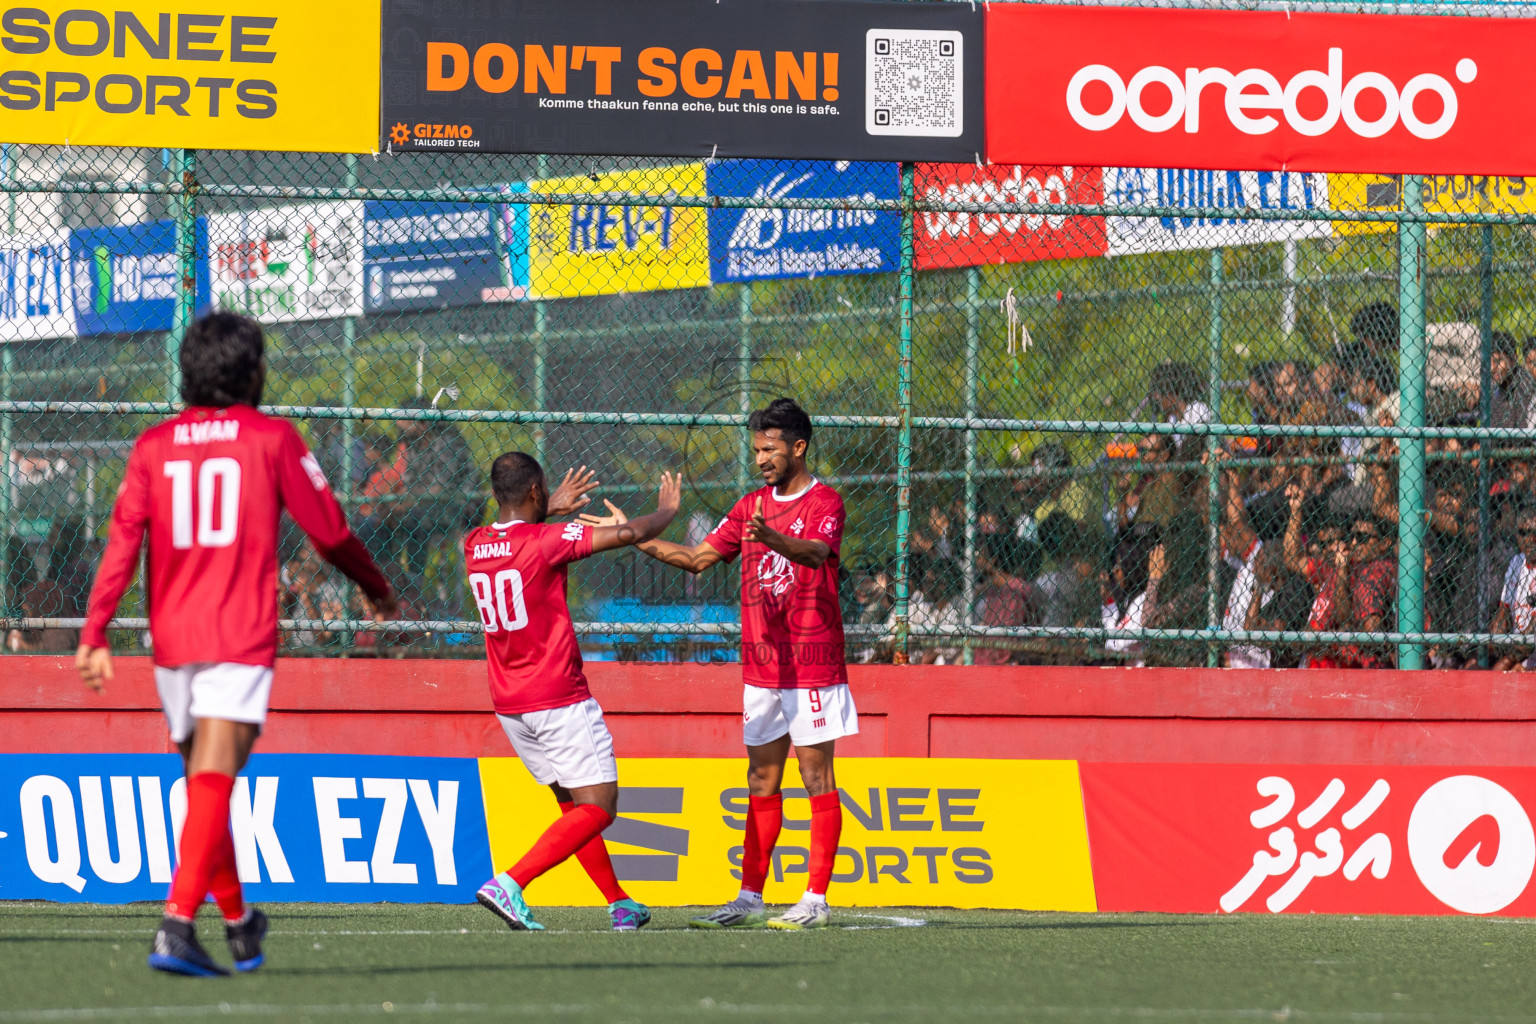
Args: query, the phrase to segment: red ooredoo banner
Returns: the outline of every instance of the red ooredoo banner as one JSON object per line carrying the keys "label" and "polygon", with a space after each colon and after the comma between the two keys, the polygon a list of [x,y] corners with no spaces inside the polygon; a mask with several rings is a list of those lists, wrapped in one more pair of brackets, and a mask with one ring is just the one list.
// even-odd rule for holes
{"label": "red ooredoo banner", "polygon": [[1536,838],[1528,808],[1536,808],[1536,769],[1375,766],[1171,765],[1085,763],[1080,766],[1099,909],[1108,911],[1392,913],[1536,915],[1536,890],[1530,884],[1536,863]]}
{"label": "red ooredoo banner", "polygon": [[988,158],[999,163],[1065,163],[1085,165],[1348,172],[1536,174],[1536,144],[1527,67],[1536,46],[1536,19],[1400,16],[996,4],[988,8],[986,80]]}
{"label": "red ooredoo banner", "polygon": [[[918,269],[961,267],[1102,255],[1107,251],[1105,219],[1041,214],[945,212],[924,211],[916,215],[914,240]],[[918,199],[952,203],[1043,203],[1099,204],[1104,200],[1104,174],[1100,167],[919,164],[916,169],[915,188]]]}

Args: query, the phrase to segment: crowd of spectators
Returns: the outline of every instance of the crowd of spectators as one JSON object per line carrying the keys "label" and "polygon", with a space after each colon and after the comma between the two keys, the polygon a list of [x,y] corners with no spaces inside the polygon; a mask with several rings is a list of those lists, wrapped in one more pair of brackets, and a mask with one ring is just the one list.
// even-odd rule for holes
{"label": "crowd of spectators", "polygon": [[[1308,633],[1383,633],[1397,628],[1399,478],[1397,442],[1337,428],[1395,425],[1399,416],[1397,311],[1378,302],[1355,313],[1351,339],[1314,364],[1295,358],[1254,363],[1240,386],[1213,395],[1210,382],[1187,363],[1166,362],[1151,369],[1143,412],[1156,421],[1189,427],[1211,422],[1217,399],[1225,420],[1298,429],[1214,438],[1194,431],[1114,438],[1085,454],[1054,440],[1039,444],[1015,471],[983,482],[972,522],[962,499],[918,506],[908,538],[911,657],[929,664],[1206,664],[1215,645],[1196,636],[1105,636],[1104,630],[1282,631],[1295,635],[1282,642],[1222,642],[1216,658],[1228,667],[1391,667],[1397,655],[1392,643],[1309,639]],[[1429,645],[1428,662],[1438,668],[1536,669],[1536,478],[1526,441],[1427,440],[1424,554],[1426,632],[1508,634],[1506,643]],[[403,618],[453,620],[466,614],[457,541],[486,510],[480,471],[460,430],[453,424],[401,419],[389,433],[375,426],[349,433],[336,420],[313,424],[309,439],[328,477],[351,492],[353,525],[400,592]],[[8,542],[5,603],[29,618],[78,618],[84,614],[98,544],[80,518],[57,519],[45,543]],[[1492,333],[1491,391],[1485,402],[1476,373],[1430,373],[1429,424],[1536,428],[1536,341]],[[284,617],[322,622],[366,618],[359,595],[292,529],[283,542],[278,584]],[[856,661],[890,660],[896,585],[889,565],[846,565],[844,620],[855,627],[849,656]],[[283,641],[290,648],[371,655],[423,653],[438,642],[422,631],[343,632],[322,627],[291,631]],[[74,648],[74,629],[9,630],[8,651],[64,651]],[[927,630],[1041,627],[1075,631],[1045,635],[924,635]]]}
{"label": "crowd of spectators", "polygon": [[[1252,423],[1303,429],[1214,439],[1192,432],[1113,439],[1085,466],[1056,441],[1039,445],[1007,492],[988,494],[976,516],[972,603],[967,616],[959,567],[965,563],[964,504],[928,507],[911,532],[911,622],[914,628],[943,625],[1078,627],[1083,637],[977,638],[971,655],[977,664],[1206,664],[1211,645],[1196,639],[1091,638],[1087,630],[1203,630],[1215,619],[1226,630],[1288,631],[1299,635],[1289,642],[1224,643],[1218,661],[1229,667],[1392,667],[1397,656],[1394,644],[1310,641],[1306,633],[1385,633],[1398,627],[1398,447],[1391,438],[1307,434],[1305,427],[1394,426],[1399,417],[1397,311],[1379,302],[1355,313],[1351,340],[1315,364],[1297,358],[1254,364],[1242,389]],[[1505,645],[1435,644],[1425,652],[1434,668],[1536,669],[1536,474],[1521,442],[1480,443],[1454,438],[1427,440],[1424,630],[1433,632],[1527,634]],[[1516,338],[1496,331],[1492,336],[1490,426],[1536,428],[1536,338],[1526,344],[1523,361]],[[1212,421],[1208,383],[1190,365],[1171,361],[1151,370],[1146,405],[1165,423],[1191,425]],[[1438,372],[1432,363],[1426,416],[1430,426],[1470,426],[1483,421],[1478,375]],[[857,573],[852,617],[862,622],[891,621],[889,573]],[[951,638],[916,638],[913,659],[945,664],[959,658],[959,644]],[[1235,388],[1226,388],[1227,421],[1237,417]],[[859,653],[872,660],[885,653],[872,647]]]}

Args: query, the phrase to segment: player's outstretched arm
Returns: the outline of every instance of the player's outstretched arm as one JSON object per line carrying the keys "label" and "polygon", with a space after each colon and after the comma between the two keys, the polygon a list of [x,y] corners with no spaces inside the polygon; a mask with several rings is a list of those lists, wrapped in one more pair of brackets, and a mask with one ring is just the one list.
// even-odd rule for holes
{"label": "player's outstretched arm", "polygon": [[608,524],[597,525],[593,532],[592,553],[640,544],[655,539],[672,521],[681,507],[681,476],[663,471],[657,497],[657,510],[647,515]]}
{"label": "player's outstretched arm", "polygon": [[[633,544],[638,550],[665,564],[697,574],[722,561],[724,557],[720,551],[705,542],[692,546],[687,546],[652,538]],[[604,499],[610,514],[606,516],[583,514],[579,517],[581,521],[600,528],[614,527],[630,522],[625,513],[612,502]],[[677,479],[680,492],[681,478],[680,473]]]}

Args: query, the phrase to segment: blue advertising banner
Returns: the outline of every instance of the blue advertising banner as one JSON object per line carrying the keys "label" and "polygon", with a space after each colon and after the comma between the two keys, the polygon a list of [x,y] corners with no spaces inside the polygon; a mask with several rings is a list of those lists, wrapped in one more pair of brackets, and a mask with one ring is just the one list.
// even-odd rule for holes
{"label": "blue advertising banner", "polygon": [[[406,201],[368,201],[364,211],[365,308],[369,311],[419,309],[524,299],[528,289],[528,206],[491,204],[480,205]],[[501,191],[527,192],[527,186],[517,182]]]}
{"label": "blue advertising banner", "polygon": [[[832,209],[711,209],[708,221],[711,278],[714,283],[894,271],[899,267],[900,218],[896,212]],[[707,195],[771,200],[798,199],[895,200],[899,194],[899,165],[890,163],[753,160],[723,160],[706,166]]]}
{"label": "blue advertising banner", "polygon": [[[75,229],[70,232],[69,249],[75,293],[76,324],[80,336],[172,330],[179,291],[179,279],[174,222],[169,219],[130,225]],[[195,232],[197,292],[194,307],[200,310],[210,305],[207,218],[197,218]]]}
{"label": "blue advertising banner", "polygon": [[[258,753],[238,779],[231,800],[231,823],[240,876],[249,898],[258,902],[472,902],[476,888],[492,874],[477,760],[472,759]],[[164,899],[170,882],[187,801],[180,757],[175,755],[0,755],[0,898],[109,903]]]}

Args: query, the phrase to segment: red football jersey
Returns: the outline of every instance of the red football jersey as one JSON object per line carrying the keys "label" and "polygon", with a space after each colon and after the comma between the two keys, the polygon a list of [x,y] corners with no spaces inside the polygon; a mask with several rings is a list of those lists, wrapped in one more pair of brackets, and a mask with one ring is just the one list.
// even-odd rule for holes
{"label": "red football jersey", "polygon": [[193,408],[144,432],[133,447],[112,515],[109,538],[90,598],[82,643],[107,646],[106,628],[135,573],[143,540],[148,533],[148,604],[155,664],[167,667],[210,661],[272,666],[276,653],[279,519],[284,507],[313,541],[319,553],[360,584],[370,598],[383,598],[390,589],[362,544],[355,538],[317,463],[293,425],[244,405],[225,408]]}
{"label": "red football jersey", "polygon": [[[751,685],[776,688],[814,688],[847,682],[843,625],[838,591],[840,543],[846,516],[841,495],[817,481],[794,498],[778,498],[768,486],[742,497],[705,541],[729,560],[741,554],[742,649],[743,681]],[[743,542],[744,530],[761,498],[768,526],[792,537],[819,540],[831,546],[831,556],[817,569],[798,565],[759,542]]]}
{"label": "red football jersey", "polygon": [[496,713],[512,715],[566,706],[586,700],[590,694],[567,600],[567,564],[592,555],[592,529],[580,522],[533,524],[515,521],[477,528],[465,536],[464,553],[470,586],[484,626],[490,688]]}

